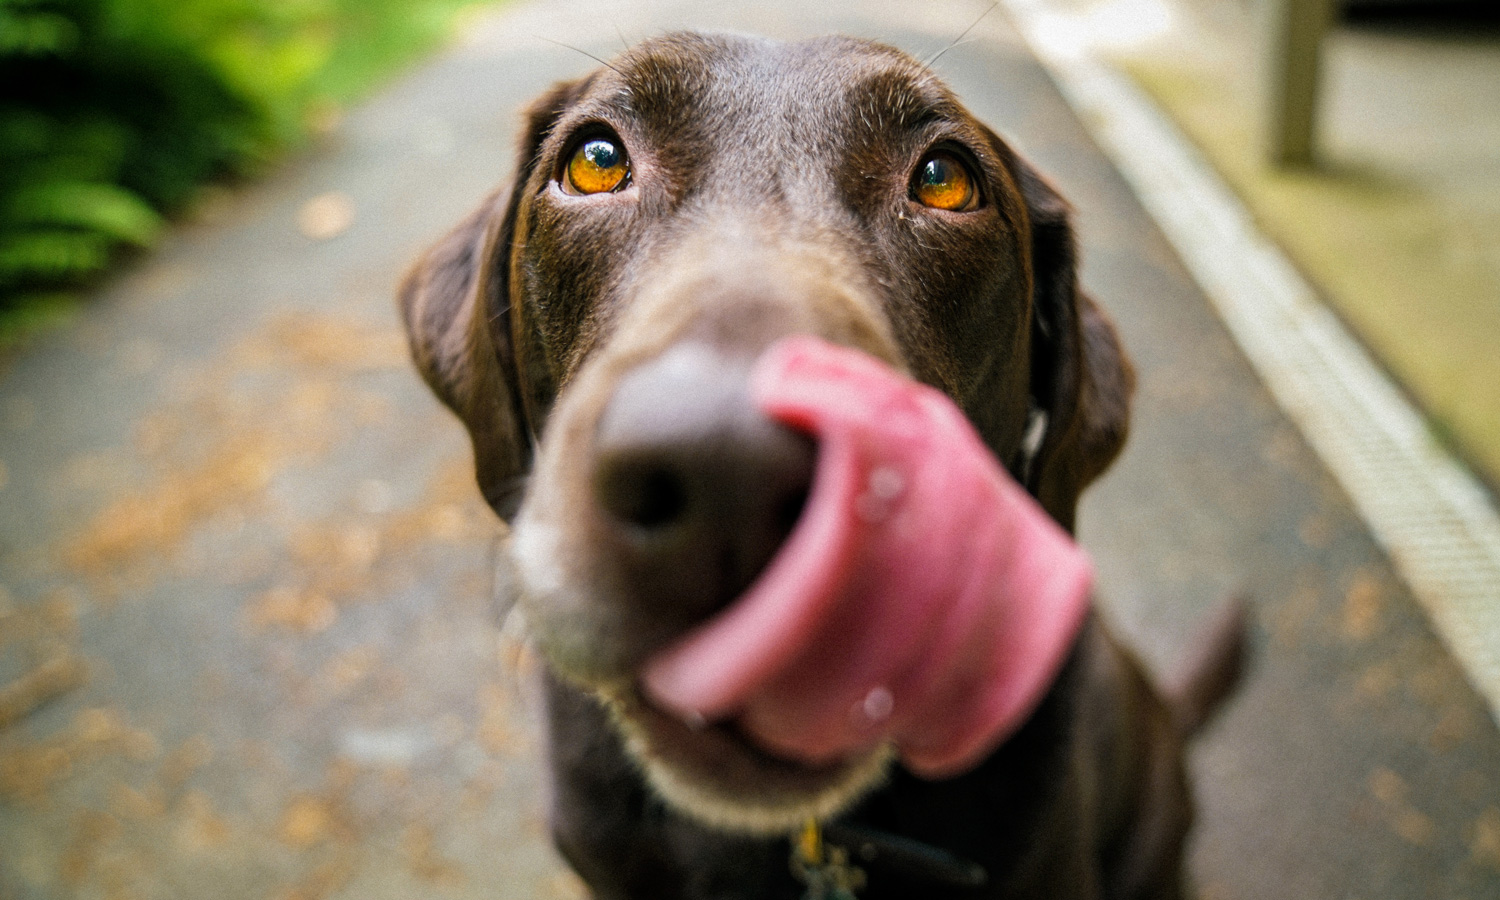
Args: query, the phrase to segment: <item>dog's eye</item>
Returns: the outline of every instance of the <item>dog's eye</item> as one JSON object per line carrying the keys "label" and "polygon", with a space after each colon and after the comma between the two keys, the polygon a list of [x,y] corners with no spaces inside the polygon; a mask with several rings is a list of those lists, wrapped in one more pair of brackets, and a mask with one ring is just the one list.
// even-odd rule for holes
{"label": "dog's eye", "polygon": [[573,152],[564,172],[563,186],[566,191],[577,194],[593,194],[617,190],[625,185],[630,171],[629,164],[623,149],[615,140],[605,137],[596,137],[581,142]]}
{"label": "dog's eye", "polygon": [[950,211],[966,211],[977,206],[978,196],[975,180],[967,166],[955,154],[945,151],[934,151],[923,158],[914,175],[911,192],[913,199],[927,207]]}

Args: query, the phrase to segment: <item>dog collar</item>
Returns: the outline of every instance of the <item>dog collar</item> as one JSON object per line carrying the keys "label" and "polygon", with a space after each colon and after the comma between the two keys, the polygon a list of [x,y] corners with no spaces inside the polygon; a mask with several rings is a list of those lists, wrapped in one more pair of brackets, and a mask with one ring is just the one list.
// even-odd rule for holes
{"label": "dog collar", "polygon": [[978,888],[988,882],[988,873],[981,865],[938,847],[869,827],[845,823],[832,823],[823,828],[816,820],[810,820],[792,839],[791,867],[794,874],[806,888],[803,900],[856,900],[856,892],[866,885],[868,874],[855,862],[944,888]]}

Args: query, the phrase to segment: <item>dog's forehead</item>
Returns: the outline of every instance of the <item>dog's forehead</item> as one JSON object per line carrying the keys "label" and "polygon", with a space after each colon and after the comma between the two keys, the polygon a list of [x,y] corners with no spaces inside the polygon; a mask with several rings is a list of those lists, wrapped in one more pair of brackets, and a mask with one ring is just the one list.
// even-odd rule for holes
{"label": "dog's forehead", "polygon": [[896,48],[870,41],[838,36],[790,42],[736,35],[673,33],[641,43],[610,63],[589,89],[593,100],[648,122],[677,127],[702,117],[753,127],[765,134],[764,123],[777,120],[792,128],[818,117],[857,118],[870,128],[895,130],[910,129],[933,117],[960,118],[963,110],[943,83],[920,63]]}

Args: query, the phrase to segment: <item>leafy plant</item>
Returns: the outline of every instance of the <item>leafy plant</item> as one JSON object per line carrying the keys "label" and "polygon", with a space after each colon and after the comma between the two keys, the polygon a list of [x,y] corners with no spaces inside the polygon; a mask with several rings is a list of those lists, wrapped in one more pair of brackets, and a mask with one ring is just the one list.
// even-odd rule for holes
{"label": "leafy plant", "polygon": [[103,271],[122,249],[149,247],[159,238],[165,217],[183,206],[206,179],[249,172],[306,137],[311,125],[441,36],[455,13],[470,0],[0,0],[0,316],[19,321],[16,311],[32,302],[55,306],[58,296]]}
{"label": "leafy plant", "polygon": [[159,33],[134,32],[100,0],[0,0],[0,308],[14,308],[32,295],[50,295],[103,269],[120,246],[150,247],[160,233],[162,212],[180,205],[203,179],[250,160],[265,142],[254,108],[196,51]]}

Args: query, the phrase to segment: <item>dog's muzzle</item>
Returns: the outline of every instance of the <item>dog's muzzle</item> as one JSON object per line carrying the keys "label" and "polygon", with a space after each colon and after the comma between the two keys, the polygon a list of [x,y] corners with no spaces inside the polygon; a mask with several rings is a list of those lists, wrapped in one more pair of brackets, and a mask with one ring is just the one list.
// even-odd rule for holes
{"label": "dog's muzzle", "polygon": [[624,588],[665,631],[683,631],[732,602],[752,583],[792,530],[806,500],[813,474],[815,449],[811,439],[765,417],[752,406],[747,388],[751,362],[701,343],[679,344],[624,375],[604,410],[595,435],[592,486],[599,527],[600,564],[616,570]]}

